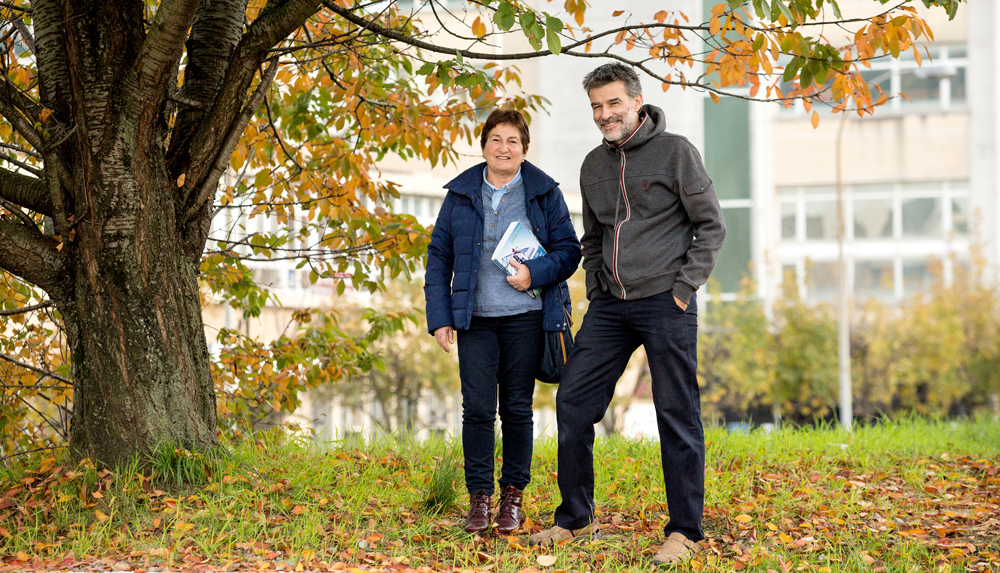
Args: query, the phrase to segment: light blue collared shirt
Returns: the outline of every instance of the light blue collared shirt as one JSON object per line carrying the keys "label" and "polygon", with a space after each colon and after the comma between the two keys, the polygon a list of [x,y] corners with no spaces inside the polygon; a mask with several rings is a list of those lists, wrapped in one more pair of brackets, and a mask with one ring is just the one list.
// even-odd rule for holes
{"label": "light blue collared shirt", "polygon": [[522,184],[522,179],[520,166],[516,175],[506,184],[499,188],[496,187],[487,180],[488,167],[484,167],[483,178],[484,183],[492,192],[492,197],[491,202],[493,211],[497,211],[504,195],[512,188]]}

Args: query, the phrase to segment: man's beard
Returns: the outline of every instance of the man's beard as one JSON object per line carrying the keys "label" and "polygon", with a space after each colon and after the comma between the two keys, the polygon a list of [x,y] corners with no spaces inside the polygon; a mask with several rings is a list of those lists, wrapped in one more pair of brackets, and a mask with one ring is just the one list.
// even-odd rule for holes
{"label": "man's beard", "polygon": [[[634,112],[633,103],[630,103],[628,109],[624,114],[617,116],[613,116],[605,120],[599,120],[598,124],[602,131],[605,135],[605,139],[610,142],[620,142],[634,131],[638,123],[638,114]],[[603,126],[616,122],[621,120],[621,127],[618,132],[609,134],[603,130]]]}

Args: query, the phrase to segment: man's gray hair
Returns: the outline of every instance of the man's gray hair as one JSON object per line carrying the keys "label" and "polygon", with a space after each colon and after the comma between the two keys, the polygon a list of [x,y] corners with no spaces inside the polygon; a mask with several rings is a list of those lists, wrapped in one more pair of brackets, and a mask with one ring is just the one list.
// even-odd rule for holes
{"label": "man's gray hair", "polygon": [[617,81],[623,82],[627,94],[630,98],[634,98],[638,96],[642,93],[639,77],[632,67],[617,62],[606,64],[595,69],[586,75],[583,81],[583,86],[588,95],[591,90],[602,87]]}

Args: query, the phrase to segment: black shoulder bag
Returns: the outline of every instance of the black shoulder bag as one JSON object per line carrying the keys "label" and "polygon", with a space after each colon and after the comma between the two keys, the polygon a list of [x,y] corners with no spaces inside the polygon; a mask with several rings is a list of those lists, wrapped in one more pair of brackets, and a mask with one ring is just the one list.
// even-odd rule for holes
{"label": "black shoulder bag", "polygon": [[574,343],[571,329],[572,319],[566,308],[562,307],[567,319],[564,330],[551,332],[545,330],[544,335],[543,355],[536,378],[543,383],[557,384],[560,380],[563,368],[574,347]]}

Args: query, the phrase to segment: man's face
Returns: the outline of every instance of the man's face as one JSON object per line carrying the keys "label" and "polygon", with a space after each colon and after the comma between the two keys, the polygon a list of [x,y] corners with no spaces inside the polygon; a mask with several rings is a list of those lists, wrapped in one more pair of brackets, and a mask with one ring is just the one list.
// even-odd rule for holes
{"label": "man's face", "polygon": [[629,97],[622,81],[617,81],[598,88],[591,89],[588,94],[591,102],[594,120],[607,141],[618,143],[622,141],[632,133],[638,124],[638,112],[642,104],[642,95],[640,94],[633,98]]}

